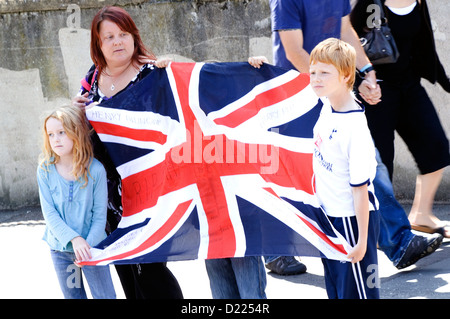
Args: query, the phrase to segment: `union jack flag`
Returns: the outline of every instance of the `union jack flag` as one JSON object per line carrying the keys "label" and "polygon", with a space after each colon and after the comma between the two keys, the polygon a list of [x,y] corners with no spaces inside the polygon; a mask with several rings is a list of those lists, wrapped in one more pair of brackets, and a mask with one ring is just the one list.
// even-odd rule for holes
{"label": "union jack flag", "polygon": [[135,85],[114,97],[85,111],[88,119],[107,148],[122,179],[122,193],[123,215],[118,228],[92,251],[93,259],[82,264],[89,265],[114,263],[121,264],[266,255],[320,256],[343,261],[350,247],[342,236],[336,232],[315,198],[312,164],[312,131],[323,104],[312,91],[308,75],[282,69],[269,65],[256,69],[246,63],[172,63],[165,69],[157,69]]}

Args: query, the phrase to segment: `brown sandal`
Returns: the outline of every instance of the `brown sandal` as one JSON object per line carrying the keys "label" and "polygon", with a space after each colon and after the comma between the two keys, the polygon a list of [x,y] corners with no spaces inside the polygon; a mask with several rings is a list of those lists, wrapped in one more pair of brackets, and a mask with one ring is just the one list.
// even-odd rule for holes
{"label": "brown sandal", "polygon": [[[411,224],[411,228],[414,230],[430,234],[437,233],[441,234],[444,238],[450,238],[450,236],[446,236],[446,228],[450,226],[448,225],[434,228],[429,226],[419,225]],[[450,230],[447,231],[450,233]]]}

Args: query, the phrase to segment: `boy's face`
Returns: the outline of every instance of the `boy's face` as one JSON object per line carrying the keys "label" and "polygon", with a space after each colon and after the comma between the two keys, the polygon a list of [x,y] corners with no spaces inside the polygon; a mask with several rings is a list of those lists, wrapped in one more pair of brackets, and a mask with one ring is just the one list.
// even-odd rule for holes
{"label": "boy's face", "polygon": [[330,97],[336,93],[343,90],[348,91],[346,83],[349,79],[339,74],[339,72],[334,65],[319,62],[310,65],[310,79],[311,85],[315,93],[320,97]]}

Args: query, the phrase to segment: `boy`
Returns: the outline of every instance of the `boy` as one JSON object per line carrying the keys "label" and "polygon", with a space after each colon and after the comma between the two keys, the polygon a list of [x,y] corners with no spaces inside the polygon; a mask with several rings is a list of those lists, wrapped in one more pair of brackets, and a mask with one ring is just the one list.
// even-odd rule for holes
{"label": "boy", "polygon": [[314,144],[313,163],[315,178],[316,194],[322,207],[337,231],[341,233],[353,247],[347,256],[350,262],[322,259],[324,267],[326,287],[329,298],[350,298],[354,299],[379,298],[379,285],[376,246],[379,228],[378,204],[374,192],[372,182],[376,172],[375,150],[364,113],[364,108],[356,102],[351,92],[355,78],[355,69],[356,53],[352,46],[338,39],[330,38],[319,43],[311,52],[310,59],[311,87],[319,97],[328,99],[324,106],[314,129]]}

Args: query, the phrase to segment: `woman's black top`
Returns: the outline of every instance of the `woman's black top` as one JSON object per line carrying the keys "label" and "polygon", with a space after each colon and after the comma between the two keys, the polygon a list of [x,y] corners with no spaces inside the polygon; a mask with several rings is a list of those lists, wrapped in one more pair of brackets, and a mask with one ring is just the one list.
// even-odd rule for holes
{"label": "woman's black top", "polygon": [[[388,8],[384,7],[388,23],[400,52],[399,60],[396,64],[380,65],[376,65],[377,77],[387,81],[399,82],[403,79],[410,79],[411,76],[428,79],[433,84],[437,82],[448,92],[450,92],[450,81],[442,65],[439,60],[436,50],[433,32],[431,26],[431,21],[427,5],[426,0],[421,0],[410,14],[404,16],[400,16],[393,13]],[[358,0],[350,15],[351,22],[354,28],[361,38],[367,31],[367,20],[373,11],[367,12],[367,6],[374,4],[374,0]],[[381,0],[383,4],[386,1]]]}

